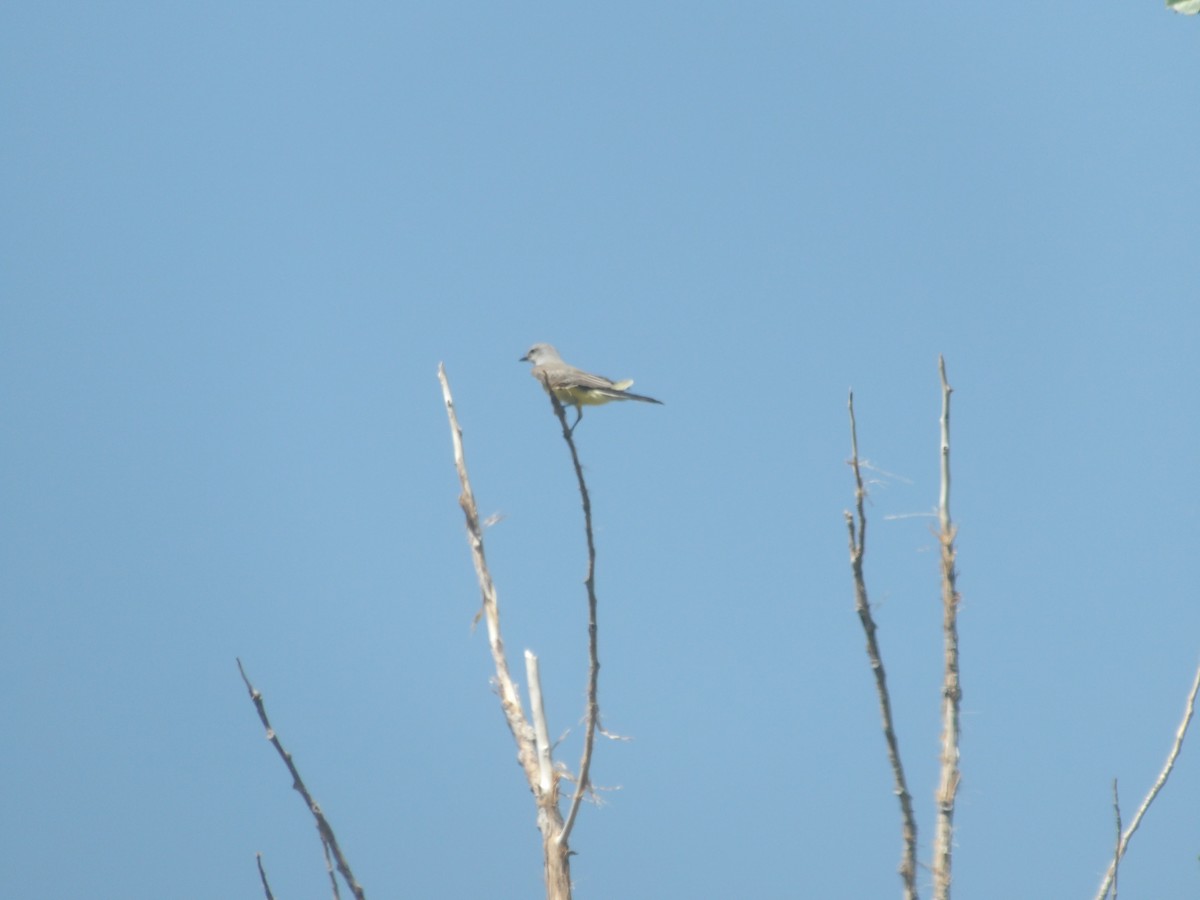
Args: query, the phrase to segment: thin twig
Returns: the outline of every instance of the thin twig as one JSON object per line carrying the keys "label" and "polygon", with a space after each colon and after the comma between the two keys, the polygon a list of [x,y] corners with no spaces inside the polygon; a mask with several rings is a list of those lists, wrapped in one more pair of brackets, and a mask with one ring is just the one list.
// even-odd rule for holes
{"label": "thin twig", "polygon": [[568,428],[564,407],[543,379],[553,408],[562,428],[564,439],[569,447],[582,501],[588,557],[586,583],[589,614],[589,667],[584,742],[577,783],[559,840],[560,845],[566,846],[584,796],[591,791],[590,770],[596,731],[599,726],[598,677],[600,666],[598,655],[597,598],[595,591],[595,551],[590,500],[577,450],[573,440],[573,428]]}
{"label": "thin twig", "polygon": [[942,696],[941,774],[937,795],[936,823],[933,864],[934,894],[936,900],[949,900],[952,878],[953,821],[957,791],[961,782],[959,741],[961,696],[957,619],[960,596],[956,588],[955,543],[956,528],[952,523],[950,511],[950,401],[952,390],[947,380],[944,359],[939,355],[939,371],[942,392],[940,497],[938,510],[943,610],[944,672]]}
{"label": "thin twig", "polygon": [[1141,823],[1142,819],[1152,803],[1164,786],[1174,767],[1182,747],[1189,726],[1194,714],[1197,695],[1200,690],[1200,666],[1198,668],[1188,696],[1183,717],[1178,727],[1173,744],[1165,764],[1156,781],[1144,799],[1128,828],[1123,835],[1097,895],[1097,900],[1103,900],[1109,889],[1109,884],[1115,880],[1118,863],[1127,851],[1129,842]]}
{"label": "thin twig", "polygon": [[330,853],[327,843],[323,847],[328,876],[330,880],[332,900],[340,900],[340,892],[332,859]]}
{"label": "thin twig", "polygon": [[845,516],[849,534],[850,556],[855,587],[856,610],[867,639],[866,647],[871,668],[874,675],[888,757],[894,780],[894,791],[899,799],[902,815],[902,835],[904,846],[899,870],[907,900],[918,900],[916,879],[917,828],[895,732],[885,671],[876,636],[877,627],[870,609],[863,570],[866,524],[864,504],[866,493],[861,475],[852,392],[848,402],[852,445],[851,465],[855,480],[856,515],[846,511]]}
{"label": "thin twig", "polygon": [[258,870],[265,895],[266,900],[274,900],[274,896],[270,887],[262,860],[262,853],[256,853],[256,861]]}
{"label": "thin twig", "polygon": [[1119,855],[1123,829],[1118,790],[1118,781],[1114,777],[1112,786],[1115,827],[1114,865],[1111,892],[1111,900],[1118,900]]}
{"label": "thin twig", "polygon": [[336,861],[338,870],[357,900],[364,900],[365,893],[355,878],[340,848],[333,830],[316,801],[312,797],[303,781],[290,753],[285,750],[269,721],[262,695],[250,682],[239,658],[237,664],[242,677],[269,739],[292,776],[294,789],[301,795],[306,805],[314,817],[321,840],[331,853]]}

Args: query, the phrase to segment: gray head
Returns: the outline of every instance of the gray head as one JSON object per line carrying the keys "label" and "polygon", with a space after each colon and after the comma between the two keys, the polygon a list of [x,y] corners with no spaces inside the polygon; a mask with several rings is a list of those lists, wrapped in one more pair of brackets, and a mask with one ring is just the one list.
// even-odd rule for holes
{"label": "gray head", "polygon": [[553,346],[547,343],[539,343],[532,346],[527,353],[520,361],[526,361],[531,363],[536,366],[543,365],[549,363],[561,363],[562,360],[557,351]]}

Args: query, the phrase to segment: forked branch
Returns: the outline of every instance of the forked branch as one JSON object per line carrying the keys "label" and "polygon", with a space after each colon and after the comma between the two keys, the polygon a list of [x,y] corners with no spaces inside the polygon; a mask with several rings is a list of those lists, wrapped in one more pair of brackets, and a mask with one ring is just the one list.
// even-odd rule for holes
{"label": "forked branch", "polygon": [[[548,900],[569,900],[571,893],[568,845],[562,838],[564,827],[558,804],[558,777],[551,767],[547,768],[539,758],[537,735],[525,716],[517,688],[508,669],[501,632],[497,593],[488,569],[484,551],[482,527],[466,467],[462,436],[444,367],[439,365],[438,374],[451,431],[455,462],[461,488],[459,502],[465,516],[469,543],[481,591],[483,607],[502,708],[517,746],[517,755],[537,805],[537,824],[542,835],[546,886]],[[535,713],[540,714],[540,684],[535,688],[531,683],[531,691],[537,690]]]}
{"label": "forked branch", "polygon": [[855,513],[845,512],[849,536],[850,556],[855,589],[855,606],[866,637],[866,649],[874,677],[888,756],[894,779],[894,789],[901,807],[903,848],[899,873],[902,878],[905,900],[917,900],[916,874],[917,828],[898,746],[885,670],[876,636],[877,627],[870,608],[863,568],[865,549],[866,522],[864,509],[866,492],[860,471],[852,391],[848,402],[852,446],[851,465],[855,480]]}
{"label": "forked branch", "polygon": [[[357,900],[365,900],[364,891],[355,878],[340,848],[332,828],[321,809],[308,790],[289,752],[285,750],[269,720],[262,695],[250,682],[239,658],[237,664],[242,678],[269,739],[293,778],[293,787],[302,797],[309,810],[314,817],[323,846],[327,855],[331,855],[339,872]],[[262,877],[266,888],[265,873]]]}
{"label": "forked branch", "polygon": [[1145,798],[1127,829],[1120,837],[1112,860],[1096,896],[1097,900],[1102,900],[1111,893],[1115,896],[1116,877],[1119,863],[1127,851],[1128,845],[1151,804],[1165,785],[1176,763],[1194,713],[1197,695],[1200,690],[1200,667],[1198,667],[1185,706],[1185,710],[1166,762],[1157,779]]}

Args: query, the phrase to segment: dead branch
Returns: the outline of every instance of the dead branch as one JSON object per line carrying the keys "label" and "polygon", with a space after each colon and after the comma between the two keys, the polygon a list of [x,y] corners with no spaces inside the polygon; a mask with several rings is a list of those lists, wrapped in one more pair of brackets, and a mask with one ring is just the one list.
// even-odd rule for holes
{"label": "dead branch", "polygon": [[455,462],[461,488],[459,503],[465,515],[469,544],[481,591],[483,607],[502,708],[516,744],[518,760],[525,774],[537,806],[537,823],[542,836],[547,900],[569,900],[571,894],[568,844],[562,837],[564,828],[559,806],[558,776],[551,767],[549,783],[544,783],[535,730],[526,719],[517,688],[509,672],[501,632],[497,593],[488,569],[484,551],[482,530],[466,467],[462,436],[444,366],[439,364],[438,374],[451,431]]}
{"label": "dead branch", "polygon": [[844,513],[849,533],[850,556],[855,588],[855,606],[867,640],[866,647],[875,682],[889,762],[893,773],[894,789],[901,807],[903,849],[899,873],[903,881],[905,900],[917,900],[916,872],[917,828],[899,750],[892,714],[886,674],[876,636],[877,627],[870,608],[863,570],[866,524],[864,504],[866,494],[860,470],[852,391],[848,402],[852,445],[851,465],[855,480],[856,513]]}
{"label": "dead branch", "polygon": [[1115,885],[1117,870],[1120,861],[1127,851],[1129,842],[1141,823],[1142,819],[1153,802],[1166,783],[1176,763],[1194,713],[1197,695],[1200,690],[1200,667],[1198,667],[1186,703],[1183,717],[1177,729],[1174,741],[1165,764],[1154,784],[1146,796],[1126,831],[1121,838],[1097,895],[1097,900],[1103,900],[1110,890],[1110,885]]}
{"label": "dead branch", "polygon": [[263,887],[266,900],[274,900],[274,896],[271,890],[262,860],[262,853],[256,853],[256,862],[261,882]]}
{"label": "dead branch", "polygon": [[960,596],[956,588],[955,549],[955,530],[950,513],[950,401],[952,390],[947,380],[944,359],[939,356],[939,372],[942,390],[941,439],[941,481],[938,511],[943,605],[944,672],[942,696],[941,775],[938,789],[933,863],[934,893],[936,900],[949,900],[952,868],[953,824],[957,791],[961,780],[959,765],[960,712],[962,691],[960,682],[957,619]]}
{"label": "dead branch", "polygon": [[292,776],[294,789],[301,795],[306,805],[314,817],[323,846],[336,862],[338,871],[357,900],[364,900],[365,893],[355,878],[341,850],[331,826],[317,803],[312,797],[298,771],[290,753],[285,750],[270,722],[266,712],[262,694],[251,684],[239,658],[237,664],[242,677],[269,739]]}
{"label": "dead branch", "polygon": [[590,778],[590,767],[593,754],[595,734],[599,726],[600,716],[598,701],[598,677],[600,666],[598,656],[597,599],[595,591],[595,552],[590,499],[576,447],[573,440],[573,429],[567,426],[564,407],[546,383],[547,393],[563,431],[563,436],[569,448],[581,496],[588,554],[586,582],[589,616],[589,667],[584,742],[578,778],[559,843],[565,847],[575,823],[582,800],[592,789]]}

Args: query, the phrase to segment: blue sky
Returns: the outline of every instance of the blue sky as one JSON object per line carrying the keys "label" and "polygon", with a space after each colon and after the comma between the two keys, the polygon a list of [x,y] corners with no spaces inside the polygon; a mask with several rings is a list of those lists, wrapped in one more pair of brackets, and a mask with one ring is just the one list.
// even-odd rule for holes
{"label": "blue sky", "polygon": [[[561,759],[577,764],[585,675],[584,543],[570,464],[544,396],[517,359],[536,341],[666,402],[595,409],[577,432],[595,507],[604,723],[632,741],[600,744],[593,774],[608,804],[583,810],[574,838],[576,897],[896,897],[900,832],[851,585],[842,512],[852,501],[845,395],[855,389],[861,452],[873,465],[867,569],[927,861],[937,756],[940,614],[932,517],[937,488],[938,353],[954,386],[954,512],[959,525],[964,730],[956,863],[958,897],[1092,897],[1112,846],[1111,778],[1119,777],[1127,820],[1165,758],[1200,651],[1194,556],[1200,525],[1195,477],[1200,286],[1193,244],[1200,199],[1197,22],[1147,4],[524,5],[10,4],[0,14],[0,405],[0,566],[7,886],[13,897],[259,896],[253,853],[262,852],[278,896],[317,896],[324,878],[313,827],[262,733],[234,667],[240,655],[371,897],[538,896],[541,867],[532,804],[490,685],[486,637],[469,626],[478,605],[435,368],[447,365],[482,514],[502,516],[486,535],[510,653],[538,652]],[[1176,774],[1134,841],[1121,881],[1132,897],[1194,897],[1200,885],[1200,750],[1186,746]]]}

